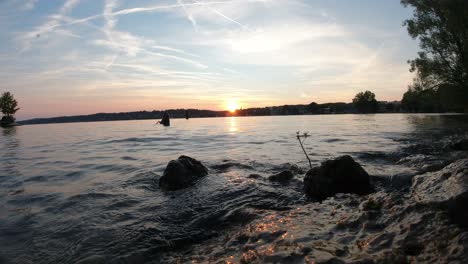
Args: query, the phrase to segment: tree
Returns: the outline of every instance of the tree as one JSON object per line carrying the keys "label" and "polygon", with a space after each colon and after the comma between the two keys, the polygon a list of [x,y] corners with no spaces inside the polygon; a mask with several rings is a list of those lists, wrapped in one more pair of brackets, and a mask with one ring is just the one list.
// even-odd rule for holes
{"label": "tree", "polygon": [[[410,36],[415,39],[419,40],[422,51],[418,53],[418,58],[409,61],[412,72],[416,72],[418,79],[423,81],[424,85],[423,89],[436,89],[442,86],[449,87],[461,87],[464,91],[466,99],[468,92],[468,1],[464,0],[401,0],[402,5],[414,8],[413,17],[404,22]],[[465,99],[466,106],[468,103]]]}
{"label": "tree", "polygon": [[317,113],[319,110],[319,105],[317,103],[313,102],[311,103],[307,106],[307,109],[310,114],[311,113]]}
{"label": "tree", "polygon": [[0,107],[1,111],[5,116],[1,119],[1,123],[3,124],[7,124],[15,122],[14,114],[19,110],[18,106],[18,102],[14,99],[13,95],[9,92],[4,92],[0,98]]}
{"label": "tree", "polygon": [[431,89],[423,89],[418,86],[411,86],[408,90],[403,96],[402,102],[402,106],[406,111],[413,112],[422,112],[426,113],[439,112],[444,112],[444,110],[440,103],[439,94],[437,90]]}
{"label": "tree", "polygon": [[353,100],[353,104],[357,111],[361,113],[373,113],[377,112],[378,108],[378,103],[376,99],[375,98],[375,94],[369,91],[364,91],[366,92],[361,92],[357,94]]}
{"label": "tree", "polygon": [[464,93],[461,88],[446,84],[441,85],[436,89],[424,89],[427,87],[427,83],[418,78],[415,78],[412,85],[408,86],[408,91],[403,95],[402,104],[403,109],[410,112],[444,112],[448,111],[455,112],[462,112],[464,109]]}

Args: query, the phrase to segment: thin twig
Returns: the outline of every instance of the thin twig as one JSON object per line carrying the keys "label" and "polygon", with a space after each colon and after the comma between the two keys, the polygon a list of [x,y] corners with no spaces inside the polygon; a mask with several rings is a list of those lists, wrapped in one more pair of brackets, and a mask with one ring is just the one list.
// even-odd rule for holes
{"label": "thin twig", "polygon": [[[296,134],[296,136],[305,155],[308,160],[310,168],[312,169],[312,163],[303,145],[303,144],[305,141],[310,135],[306,132],[301,135],[300,134],[299,130]],[[301,141],[301,137],[305,138]]]}

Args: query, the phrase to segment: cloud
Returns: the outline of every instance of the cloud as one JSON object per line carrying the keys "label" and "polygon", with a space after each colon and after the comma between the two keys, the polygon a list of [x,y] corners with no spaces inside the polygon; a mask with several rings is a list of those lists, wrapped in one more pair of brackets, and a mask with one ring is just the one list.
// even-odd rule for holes
{"label": "cloud", "polygon": [[183,50],[171,47],[164,46],[158,45],[153,45],[149,48],[160,50],[163,50],[178,53],[184,55],[188,55],[188,56],[200,58],[201,56],[187,52]]}
{"label": "cloud", "polygon": [[247,108],[250,104],[269,105],[276,103],[299,103],[305,101],[349,101],[357,90],[364,89],[375,90],[379,98],[398,98],[410,79],[406,63],[397,61],[398,56],[406,47],[395,45],[401,39],[401,34],[383,33],[372,28],[357,28],[344,22],[333,10],[317,7],[316,1],[294,0],[192,0],[143,1],[151,5],[141,5],[141,1],[115,0],[89,1],[68,0],[56,9],[42,14],[40,22],[35,26],[21,29],[16,38],[24,52],[9,60],[17,64],[6,67],[1,76],[10,76],[4,83],[20,90],[24,87],[32,87],[68,98],[89,98],[93,96],[119,98],[129,95],[157,97],[161,93],[169,102],[175,99],[195,99],[213,105],[227,97],[238,98]]}
{"label": "cloud", "polygon": [[263,2],[266,0],[228,0],[224,1],[212,1],[198,2],[198,1],[190,3],[185,3],[181,4],[181,3],[169,5],[154,5],[145,7],[129,8],[117,11],[113,15],[124,15],[138,13],[148,13],[164,11],[182,8],[193,7],[197,6],[202,7],[208,7],[216,5],[225,5],[231,3],[240,3],[245,2],[243,3],[256,2]]}
{"label": "cloud", "polygon": [[[247,26],[236,20],[228,16],[216,9],[211,7],[212,6],[207,5],[206,8],[212,12],[231,22],[235,24],[236,24],[242,28],[250,31],[250,30]],[[196,0],[193,0],[196,3],[201,4],[203,3]],[[184,7],[185,9],[185,6]]]}
{"label": "cloud", "polygon": [[25,0],[22,6],[21,7],[22,10],[28,11],[34,9],[35,6],[38,1],[39,0]]}
{"label": "cloud", "polygon": [[300,22],[289,22],[286,24],[274,24],[270,27],[257,30],[254,32],[235,32],[229,32],[227,38],[226,36],[227,43],[233,51],[240,53],[260,53],[278,51],[282,50],[284,52],[296,45],[300,44],[307,41],[322,41],[322,39],[336,37],[345,37],[346,33],[341,27],[331,24],[311,24]]}
{"label": "cloud", "polygon": [[197,23],[195,19],[192,15],[187,9],[183,1],[184,0],[177,0],[178,4],[181,5],[182,8],[189,21],[191,22],[195,30],[197,30]]}
{"label": "cloud", "polygon": [[[29,32],[20,35],[18,38],[22,44],[22,52],[30,49],[32,45],[32,41],[37,38],[41,37],[43,34],[50,33],[59,28],[61,24],[60,19],[73,9],[79,2],[79,0],[67,0],[62,6],[57,14],[51,15],[47,21],[33,30]],[[59,34],[71,36],[76,37],[76,35],[71,33],[68,31],[68,34],[62,34],[67,31],[63,30],[58,30]]]}

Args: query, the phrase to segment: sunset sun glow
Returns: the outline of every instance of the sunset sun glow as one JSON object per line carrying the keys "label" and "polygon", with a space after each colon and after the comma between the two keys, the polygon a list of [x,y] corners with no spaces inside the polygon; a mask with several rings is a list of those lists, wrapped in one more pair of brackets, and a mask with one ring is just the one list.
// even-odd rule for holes
{"label": "sunset sun glow", "polygon": [[[242,108],[332,102],[350,102],[360,89],[375,89],[379,100],[388,101],[400,100],[414,76],[408,69],[407,61],[420,51],[417,41],[407,34],[401,24],[412,15],[412,10],[401,5],[399,1],[383,1],[361,0],[358,4],[353,1],[271,0],[100,0],[93,1],[77,0],[46,1],[32,0],[0,0],[0,64],[1,92],[10,91],[22,103],[16,117],[19,121],[34,118],[121,112],[164,110],[184,108],[228,111],[234,114]],[[361,10],[360,5],[370,7]],[[380,21],[374,25],[368,21]]]}
{"label": "sunset sun glow", "polygon": [[237,102],[233,101],[228,101],[226,104],[226,108],[229,112],[233,113],[240,108],[239,107],[239,106]]}

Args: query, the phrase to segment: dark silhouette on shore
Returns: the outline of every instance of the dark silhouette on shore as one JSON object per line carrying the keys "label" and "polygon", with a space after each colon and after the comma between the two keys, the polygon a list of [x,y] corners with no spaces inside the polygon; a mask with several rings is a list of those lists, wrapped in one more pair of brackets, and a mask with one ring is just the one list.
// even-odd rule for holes
{"label": "dark silhouette on shore", "polygon": [[14,116],[14,114],[21,108],[18,108],[18,103],[10,92],[5,92],[1,95],[0,100],[0,108],[1,112],[5,115],[1,118],[0,123],[1,127],[8,127],[14,125],[16,120]]}
{"label": "dark silhouette on shore", "polygon": [[359,113],[376,113],[378,110],[378,103],[375,97],[375,94],[369,91],[364,91],[366,92],[361,92],[357,94],[353,100],[353,103],[356,109]]}
{"label": "dark silhouette on shore", "polygon": [[160,124],[167,127],[170,126],[170,117],[167,111],[163,113],[163,116],[160,122],[159,120],[157,124]]}
{"label": "dark silhouette on shore", "polygon": [[413,17],[404,22],[410,36],[419,41],[421,50],[416,58],[409,61],[411,67],[410,71],[417,74],[413,84],[409,86],[408,92],[403,96],[403,105],[406,110],[415,112],[468,111],[468,9],[467,0],[434,1],[420,0],[401,0],[402,5],[413,9]]}
{"label": "dark silhouette on shore", "polygon": [[[35,124],[60,123],[89,122],[114,121],[135,120],[141,120],[162,119],[165,111],[169,114],[171,118],[187,118],[187,113],[190,113],[188,118],[209,118],[218,117],[241,116],[272,116],[295,115],[339,114],[343,114],[358,113],[353,103],[343,103],[345,102],[318,104],[314,102],[309,104],[289,105],[241,109],[233,113],[226,111],[219,111],[192,109],[172,109],[164,111],[160,111],[156,110],[152,111],[125,112],[119,113],[101,113],[89,115],[69,116],[46,118],[39,118],[17,122],[24,125]],[[400,102],[396,101],[394,102],[378,102],[378,113],[397,113],[401,112]]]}

